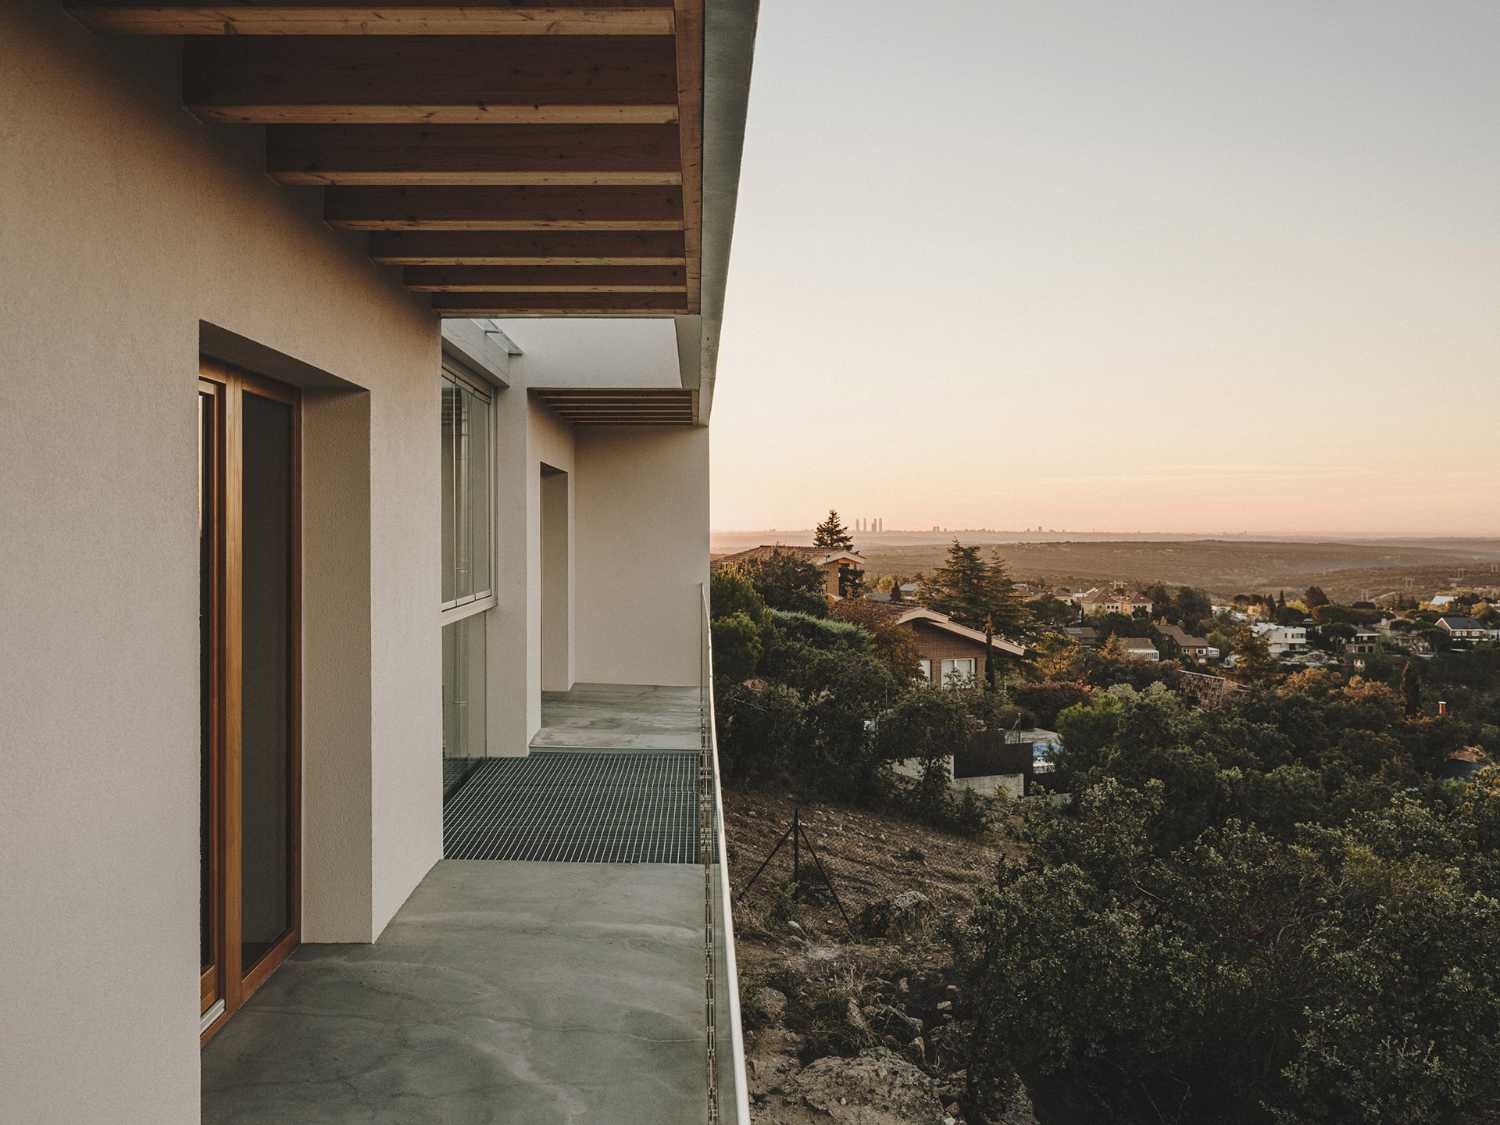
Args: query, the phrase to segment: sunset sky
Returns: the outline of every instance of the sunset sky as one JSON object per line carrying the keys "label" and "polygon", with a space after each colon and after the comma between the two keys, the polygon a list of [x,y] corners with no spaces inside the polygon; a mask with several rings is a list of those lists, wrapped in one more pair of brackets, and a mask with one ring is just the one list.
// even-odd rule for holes
{"label": "sunset sky", "polygon": [[831,505],[848,516],[884,516],[887,528],[932,526],[1183,532],[1500,534],[1500,67],[1500,3],[1475,2],[1088,2],[769,0],[763,6],[713,425],[715,529],[807,527]]}

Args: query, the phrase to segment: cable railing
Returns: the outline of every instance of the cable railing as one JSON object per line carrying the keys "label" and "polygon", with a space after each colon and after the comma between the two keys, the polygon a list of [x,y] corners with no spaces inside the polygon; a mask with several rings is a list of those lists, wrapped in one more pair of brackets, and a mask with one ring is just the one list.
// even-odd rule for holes
{"label": "cable railing", "polygon": [[731,907],[731,898],[724,831],[712,683],[713,663],[707,587],[700,587],[701,613],[699,796],[699,854],[704,870],[704,942],[707,1114],[709,1124],[750,1125],[749,1105]]}

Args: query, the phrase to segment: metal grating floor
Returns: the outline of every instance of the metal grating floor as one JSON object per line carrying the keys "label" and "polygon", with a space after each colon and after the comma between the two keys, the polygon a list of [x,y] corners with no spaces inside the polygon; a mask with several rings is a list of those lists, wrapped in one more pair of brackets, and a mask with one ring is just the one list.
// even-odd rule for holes
{"label": "metal grating floor", "polygon": [[606,863],[697,863],[697,754],[680,752],[616,753],[546,752],[523,758],[487,759],[480,764],[446,804],[444,812],[444,856],[449,859]]}

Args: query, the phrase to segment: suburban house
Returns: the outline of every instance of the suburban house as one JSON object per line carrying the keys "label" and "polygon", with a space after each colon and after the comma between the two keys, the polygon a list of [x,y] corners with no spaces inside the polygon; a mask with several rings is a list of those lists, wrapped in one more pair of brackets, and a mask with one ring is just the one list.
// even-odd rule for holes
{"label": "suburban house", "polygon": [[754,547],[738,552],[713,558],[711,565],[714,570],[735,568],[751,562],[762,561],[778,555],[789,555],[804,559],[816,567],[823,577],[825,593],[831,598],[850,596],[862,583],[865,565],[864,557],[855,551],[833,550],[811,546],[773,544]]}
{"label": "suburban house", "polygon": [[1065,636],[1076,643],[1093,646],[1099,642],[1099,634],[1097,628],[1090,626],[1064,626],[1061,631]]}
{"label": "suburban house", "polygon": [[1149,613],[1152,607],[1151,599],[1121,591],[1096,591],[1089,592],[1078,599],[1078,603],[1085,615],[1119,614],[1132,617],[1138,613]]}
{"label": "suburban house", "polygon": [[[1026,796],[1032,790],[1034,777],[1054,772],[1053,755],[1061,749],[1060,736],[1055,732],[1034,728],[1025,730],[991,731],[976,732],[969,745],[944,758],[940,764],[952,789],[959,791],[969,790],[983,797],[1005,796],[1015,798]],[[902,759],[894,763],[895,772],[903,776],[918,780],[924,776],[926,765],[921,759]]]}
{"label": "suburban house", "polygon": [[1191,663],[1204,664],[1209,660],[1210,647],[1206,638],[1193,636],[1177,625],[1162,622],[1155,625],[1154,629],[1162,651],[1167,657]]}
{"label": "suburban house", "polygon": [[1155,662],[1161,660],[1161,652],[1149,638],[1122,637],[1118,638],[1124,656],[1129,659]]}
{"label": "suburban house", "polygon": [[1438,619],[1436,626],[1450,635],[1453,639],[1471,642],[1486,642],[1500,640],[1500,629],[1492,628],[1475,618],[1464,616],[1445,616]]}
{"label": "suburban house", "polygon": [[[920,676],[940,688],[964,681],[978,682],[985,675],[986,633],[961,624],[942,613],[923,607],[904,607],[892,606],[894,623],[909,632],[920,655]],[[995,635],[990,640],[990,651],[1012,657],[1025,656],[1025,646]]]}
{"label": "suburban house", "polygon": [[0,1121],[177,1125],[201,1121],[749,1122],[717,776],[707,628],[709,434],[757,17],[756,0],[462,0],[232,0],[34,0],[0,5],[6,127],[0,134],[0,241],[6,262],[0,351],[0,619],[5,620],[0,765],[0,998]]}
{"label": "suburban house", "polygon": [[1378,631],[1366,628],[1356,629],[1353,637],[1343,643],[1341,650],[1345,655],[1373,655],[1379,651],[1382,634]]}
{"label": "suburban house", "polygon": [[1280,625],[1269,622],[1255,622],[1252,626],[1254,634],[1265,639],[1271,656],[1279,656],[1304,652],[1308,649],[1307,627]]}

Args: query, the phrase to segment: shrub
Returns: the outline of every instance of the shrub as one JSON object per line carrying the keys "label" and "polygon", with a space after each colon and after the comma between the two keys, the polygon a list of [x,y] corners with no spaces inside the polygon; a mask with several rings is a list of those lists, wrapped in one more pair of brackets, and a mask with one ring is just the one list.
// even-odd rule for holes
{"label": "shrub", "polygon": [[741,682],[752,677],[757,671],[763,652],[759,629],[754,620],[742,610],[729,615],[714,618],[711,623],[714,669],[715,678],[731,683]]}

